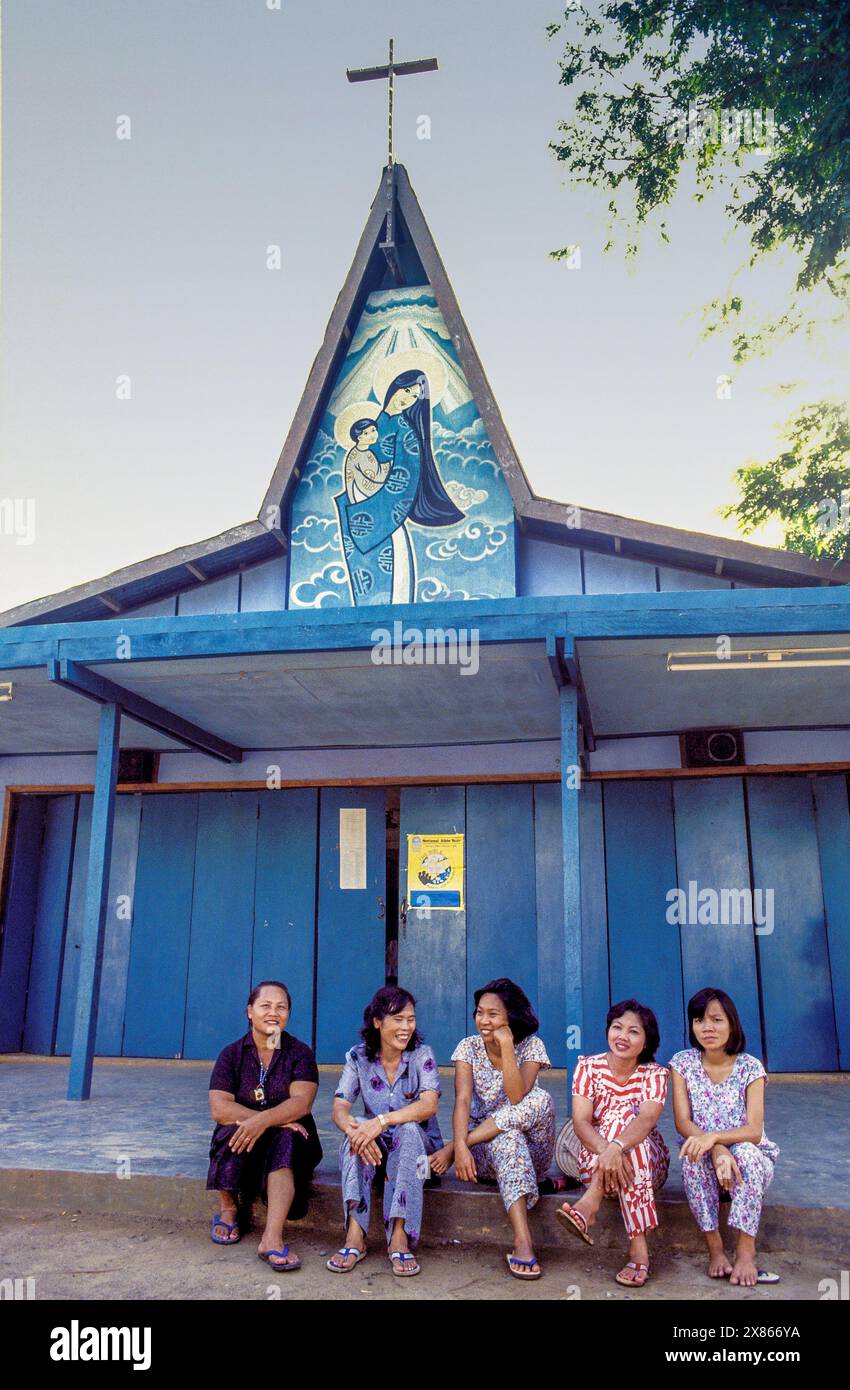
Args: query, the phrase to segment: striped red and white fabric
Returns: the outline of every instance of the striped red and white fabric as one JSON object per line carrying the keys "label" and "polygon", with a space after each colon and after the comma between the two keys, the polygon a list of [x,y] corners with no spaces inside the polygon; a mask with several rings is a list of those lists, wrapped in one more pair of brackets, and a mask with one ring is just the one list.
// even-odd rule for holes
{"label": "striped red and white fabric", "polygon": [[[657,1063],[642,1063],[622,1082],[611,1071],[606,1053],[579,1057],[573,1079],[572,1093],[591,1100],[593,1124],[603,1138],[611,1140],[620,1136],[638,1113],[642,1104],[649,1102],[664,1106],[669,1072]],[[620,1208],[629,1237],[655,1228],[658,1223],[654,1193],[666,1182],[669,1166],[669,1151],[658,1130],[654,1128],[645,1139],[625,1155],[635,1171],[635,1183],[627,1192],[619,1194]],[[582,1182],[589,1185],[599,1158],[582,1145],[579,1157],[579,1172]]]}

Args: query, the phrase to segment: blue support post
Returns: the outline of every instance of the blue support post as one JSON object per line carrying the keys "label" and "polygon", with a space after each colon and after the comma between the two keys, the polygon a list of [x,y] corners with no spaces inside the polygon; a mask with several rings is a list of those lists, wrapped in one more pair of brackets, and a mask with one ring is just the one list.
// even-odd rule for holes
{"label": "blue support post", "polygon": [[67,1096],[67,1100],[86,1100],[90,1096],[109,879],[115,806],[121,711],[116,704],[106,704],[101,707],[83,931]]}
{"label": "blue support post", "polygon": [[563,843],[565,1007],[567,1058],[567,1083],[569,1092],[576,1058],[585,1036],[583,1008],[579,806],[581,779],[579,751],[578,695],[576,685],[565,683],[559,689],[560,709],[560,753]]}

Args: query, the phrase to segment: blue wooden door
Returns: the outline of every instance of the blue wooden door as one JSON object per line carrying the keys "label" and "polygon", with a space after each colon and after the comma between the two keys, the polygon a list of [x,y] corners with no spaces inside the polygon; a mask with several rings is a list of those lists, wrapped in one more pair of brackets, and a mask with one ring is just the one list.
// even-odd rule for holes
{"label": "blue wooden door", "polygon": [[[733,777],[679,780],[674,783],[676,857],[679,888],[686,893],[710,889],[721,895],[725,890],[750,892],[750,874],[742,778]],[[763,1056],[754,928],[745,921],[710,924],[690,922],[679,926],[682,955],[684,1003],[698,990],[714,986],[725,990],[734,1000],[746,1034],[748,1050],[759,1057]],[[697,883],[697,890],[688,890],[692,883]]]}
{"label": "blue wooden door", "polygon": [[277,979],[286,984],[293,998],[288,1031],[309,1045],[313,1045],[313,996],[315,953],[318,788],[298,788],[261,792],[259,798],[251,979],[253,985],[264,979]]}
{"label": "blue wooden door", "polygon": [[33,949],[38,900],[38,868],[47,806],[43,797],[23,796],[16,808],[9,874],[2,921],[2,948],[0,952],[0,1052],[16,1052],[20,1050],[24,1028],[27,986]]}
{"label": "blue wooden door", "polygon": [[774,1071],[827,1071],[837,1068],[837,1045],[824,906],[811,778],[789,777],[752,777],[747,780],[754,889],[771,894],[772,914],[772,930],[756,936],[760,966],[768,1068]]}
{"label": "blue wooden door", "polygon": [[143,799],[135,890],[123,1044],[125,1056],[174,1058],[182,1056],[199,795],[195,793],[146,794]]}
{"label": "blue wooden door", "polygon": [[612,1003],[631,997],[652,1008],[658,1020],[661,1038],[658,1059],[662,1063],[685,1044],[683,1016],[682,973],[679,928],[667,922],[668,891],[677,887],[671,788],[669,781],[609,781],[604,788],[604,808],[610,963],[610,984]]}
{"label": "blue wooden door", "polygon": [[258,792],[239,791],[201,795],[199,801],[183,1056],[187,1058],[215,1058],[223,1047],[247,1030],[245,1007],[251,983],[254,883],[257,840]]}
{"label": "blue wooden door", "polygon": [[105,926],[98,1009],[95,1051],[100,1056],[121,1056],[130,952],[142,798],[140,794],[121,795],[116,802],[112,851],[110,864],[108,904]]}
{"label": "blue wooden door", "polygon": [[67,913],[78,799],[74,794],[49,798],[46,811],[45,830],[38,876],[37,902],[23,1042],[24,1052],[48,1055],[54,1052],[56,1024],[58,1013]]}
{"label": "blue wooden door", "polygon": [[533,790],[532,784],[476,784],[467,788],[467,983],[469,995],[492,978],[509,977],[522,987],[536,1009],[538,1005],[537,925]]}
{"label": "blue wooden door", "polygon": [[86,794],[79,797],[67,909],[55,1049],[57,1055],[70,1055],[72,1041],[84,915],[92,810],[92,794]]}
{"label": "blue wooden door", "polygon": [[359,1040],[362,1012],[375,990],[384,984],[386,977],[386,824],[385,795],[382,789],[360,788],[322,788],[320,796],[316,1053],[319,1062],[339,1063],[348,1049]]}
{"label": "blue wooden door", "polygon": [[[405,920],[400,910],[398,945],[398,981],[417,998],[417,1022],[429,1044],[434,1048],[439,1064],[448,1063],[457,1042],[471,1031],[470,1006],[466,984],[466,910],[408,909]],[[399,908],[407,900],[408,834],[465,834],[465,811],[466,789],[462,786],[450,786],[402,788],[400,800]]]}

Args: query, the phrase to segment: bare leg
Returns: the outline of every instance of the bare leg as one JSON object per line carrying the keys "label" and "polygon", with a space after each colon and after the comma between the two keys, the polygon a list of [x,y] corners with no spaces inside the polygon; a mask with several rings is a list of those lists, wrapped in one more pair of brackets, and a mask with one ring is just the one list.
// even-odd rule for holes
{"label": "bare leg", "polygon": [[393,1228],[388,1248],[389,1253],[400,1252],[409,1252],[409,1246],[403,1218],[397,1217],[393,1219]]}
{"label": "bare leg", "polygon": [[730,1284],[751,1287],[757,1284],[757,1269],[755,1261],[756,1251],[755,1238],[740,1230],[738,1233],[735,1264],[730,1279]]}
{"label": "bare leg", "polygon": [[475,1145],[494,1140],[502,1132],[492,1119],[484,1120],[467,1134],[467,1145],[470,1149]]}
{"label": "bare leg", "polygon": [[[237,1202],[237,1194],[223,1191],[216,1194],[216,1208],[213,1215],[219,1214],[229,1227],[236,1222],[238,1213]],[[217,1223],[212,1232],[222,1243],[236,1243],[240,1237],[239,1229],[228,1231],[228,1228]]]}
{"label": "bare leg", "polygon": [[709,1253],[708,1275],[713,1278],[724,1278],[732,1274],[732,1267],[727,1259],[722,1238],[718,1230],[704,1232],[705,1238]]}
{"label": "bare leg", "polygon": [[[282,1168],[269,1173],[267,1181],[267,1210],[266,1223],[258,1248],[259,1253],[283,1249],[283,1228],[293,1201],[295,1189],[293,1173],[290,1168]],[[278,1268],[288,1264],[294,1264],[296,1257],[290,1253],[285,1260],[274,1259],[269,1263]]]}
{"label": "bare leg", "polygon": [[[530,1260],[534,1254],[528,1219],[528,1212],[526,1198],[522,1195],[508,1210],[508,1218],[512,1228],[514,1240],[513,1253],[519,1260]],[[535,1262],[528,1272],[533,1274],[539,1272],[539,1265]]]}

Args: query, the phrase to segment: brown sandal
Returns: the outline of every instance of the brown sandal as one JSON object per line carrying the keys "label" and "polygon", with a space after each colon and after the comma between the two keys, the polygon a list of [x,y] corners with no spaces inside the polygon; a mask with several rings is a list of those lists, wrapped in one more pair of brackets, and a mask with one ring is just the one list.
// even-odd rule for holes
{"label": "brown sandal", "polygon": [[[615,1275],[615,1281],[622,1286],[642,1288],[649,1277],[649,1265],[630,1261]],[[629,1274],[628,1271],[634,1271],[634,1274]]]}

